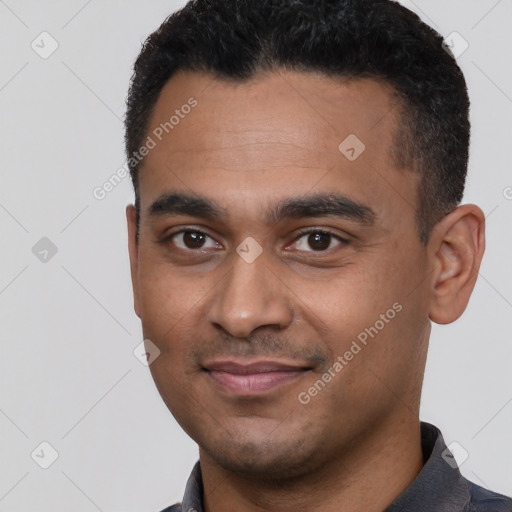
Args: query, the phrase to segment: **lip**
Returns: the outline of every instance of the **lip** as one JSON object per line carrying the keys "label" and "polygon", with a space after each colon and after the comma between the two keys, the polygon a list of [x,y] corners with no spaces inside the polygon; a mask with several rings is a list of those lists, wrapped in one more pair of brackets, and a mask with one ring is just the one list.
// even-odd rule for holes
{"label": "lip", "polygon": [[243,396],[255,396],[270,392],[301,377],[307,371],[311,369],[311,367],[285,363],[280,361],[264,360],[255,361],[248,363],[244,363],[231,360],[225,360],[223,361],[216,361],[205,365],[204,369],[209,377],[224,390],[232,394]]}

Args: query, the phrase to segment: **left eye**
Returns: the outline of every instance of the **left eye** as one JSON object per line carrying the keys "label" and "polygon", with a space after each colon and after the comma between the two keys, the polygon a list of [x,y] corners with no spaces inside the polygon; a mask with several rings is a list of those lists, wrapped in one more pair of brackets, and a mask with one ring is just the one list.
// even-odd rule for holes
{"label": "left eye", "polygon": [[[331,243],[337,241],[339,246],[348,241],[338,236],[326,231],[315,230],[315,231],[304,232],[295,244],[300,250],[304,250],[307,252],[322,252],[332,248]],[[311,247],[312,251],[307,250],[307,246]]]}

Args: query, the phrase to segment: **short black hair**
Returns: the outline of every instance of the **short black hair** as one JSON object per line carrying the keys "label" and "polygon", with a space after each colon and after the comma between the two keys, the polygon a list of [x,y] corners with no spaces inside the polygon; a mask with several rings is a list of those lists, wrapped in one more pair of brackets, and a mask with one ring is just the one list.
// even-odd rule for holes
{"label": "short black hair", "polygon": [[147,38],[135,63],[128,94],[125,121],[126,154],[135,193],[138,227],[140,212],[138,177],[140,162],[132,157],[139,149],[147,134],[149,121],[162,88],[175,73],[181,70],[207,72],[220,79],[238,82],[248,81],[259,73],[282,69],[304,72],[316,71],[331,76],[351,79],[368,78],[383,80],[392,86],[401,106],[400,120],[395,135],[394,164],[400,168],[409,168],[420,174],[416,219],[420,241],[426,244],[434,225],[462,200],[467,169],[470,131],[469,116],[469,101],[465,79],[453,56],[445,46],[439,33],[421,21],[417,15],[392,0],[191,0],[180,10],[171,15]]}

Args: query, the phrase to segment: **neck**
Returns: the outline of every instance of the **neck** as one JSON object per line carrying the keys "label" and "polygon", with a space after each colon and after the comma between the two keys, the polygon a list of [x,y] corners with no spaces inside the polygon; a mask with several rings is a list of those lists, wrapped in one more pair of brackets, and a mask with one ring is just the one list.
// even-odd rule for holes
{"label": "neck", "polygon": [[413,482],[423,466],[419,420],[416,415],[412,421],[410,416],[387,425],[383,425],[356,443],[338,457],[334,457],[316,471],[291,480],[284,478],[278,482],[270,482],[266,479],[232,472],[221,467],[200,448],[200,457],[204,491],[204,512],[222,512],[234,510],[248,512],[267,510],[286,512],[301,510],[329,512],[381,512]]}

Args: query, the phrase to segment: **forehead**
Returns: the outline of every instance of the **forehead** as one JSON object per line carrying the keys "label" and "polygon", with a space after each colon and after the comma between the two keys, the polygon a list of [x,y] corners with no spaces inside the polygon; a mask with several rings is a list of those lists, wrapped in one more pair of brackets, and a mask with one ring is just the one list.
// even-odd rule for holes
{"label": "forehead", "polygon": [[145,210],[155,198],[177,189],[209,196],[215,195],[220,203],[236,204],[236,198],[240,199],[239,206],[249,210],[251,203],[308,192],[336,190],[357,200],[373,195],[373,202],[405,201],[409,208],[415,203],[413,174],[397,171],[390,156],[400,112],[391,87],[383,82],[368,79],[350,80],[335,79],[319,74],[281,71],[261,75],[243,82],[224,81],[205,73],[179,72],[163,88],[153,111],[147,133],[153,144],[142,165],[139,180],[141,209]]}

